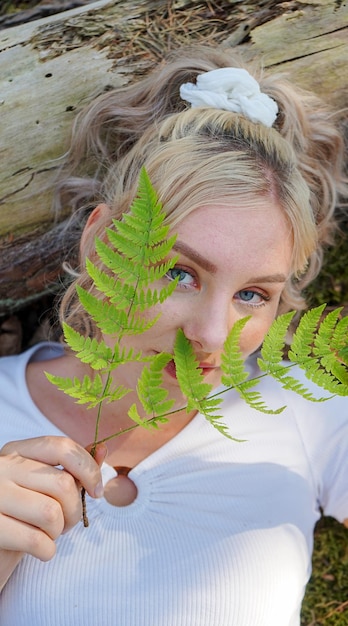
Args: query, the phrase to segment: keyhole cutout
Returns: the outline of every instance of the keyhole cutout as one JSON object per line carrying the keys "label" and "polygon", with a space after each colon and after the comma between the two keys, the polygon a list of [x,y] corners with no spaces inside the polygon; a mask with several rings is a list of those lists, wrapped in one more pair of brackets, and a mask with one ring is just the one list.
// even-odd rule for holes
{"label": "keyhole cutout", "polygon": [[115,466],[114,468],[117,472],[118,475],[110,480],[105,486],[104,491],[104,497],[111,505],[120,507],[127,506],[133,502],[136,499],[138,491],[134,482],[127,476],[131,469],[132,468]]}

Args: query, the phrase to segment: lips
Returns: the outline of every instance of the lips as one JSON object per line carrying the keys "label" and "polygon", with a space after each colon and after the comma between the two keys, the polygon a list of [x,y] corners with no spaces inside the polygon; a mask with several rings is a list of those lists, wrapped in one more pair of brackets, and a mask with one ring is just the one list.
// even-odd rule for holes
{"label": "lips", "polygon": [[[211,372],[217,369],[219,369],[217,366],[206,363],[200,363],[199,366],[202,371],[203,376],[207,375]],[[171,360],[164,369],[167,373],[171,377],[176,379],[176,368],[174,360]]]}
{"label": "lips", "polygon": [[164,369],[165,372],[171,377],[175,379],[176,379],[176,367],[174,361],[175,360],[170,360]]}

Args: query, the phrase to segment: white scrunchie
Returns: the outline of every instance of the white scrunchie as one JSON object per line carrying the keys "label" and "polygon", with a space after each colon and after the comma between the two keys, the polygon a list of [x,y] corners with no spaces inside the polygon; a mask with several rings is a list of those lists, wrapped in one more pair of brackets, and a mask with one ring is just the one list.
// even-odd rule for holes
{"label": "white scrunchie", "polygon": [[198,75],[196,84],[186,83],[180,86],[180,95],[182,99],[191,103],[192,107],[205,107],[231,111],[242,114],[253,122],[259,122],[268,127],[272,126],[277,116],[278,106],[272,98],[261,92],[258,82],[244,69],[228,67],[214,70]]}

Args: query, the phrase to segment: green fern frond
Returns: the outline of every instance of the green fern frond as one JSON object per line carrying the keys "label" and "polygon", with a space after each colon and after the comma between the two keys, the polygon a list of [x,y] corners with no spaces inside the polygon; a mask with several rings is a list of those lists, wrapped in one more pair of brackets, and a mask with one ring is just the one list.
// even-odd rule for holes
{"label": "green fern frond", "polygon": [[107,389],[107,392],[104,387],[103,395],[101,399],[102,402],[111,403],[120,400],[133,390],[127,388],[122,385],[118,385],[114,387],[112,387]]}
{"label": "green fern frond", "polygon": [[190,342],[186,337],[183,331],[180,328],[177,333],[174,348],[174,359],[177,379],[182,392],[187,399],[187,412],[198,408],[200,402],[207,397],[212,389],[212,385],[206,383],[202,374],[202,370],[199,368],[199,364],[194,354],[192,346]]}
{"label": "green fern frond", "polygon": [[162,385],[162,381],[163,371],[165,367],[172,358],[170,354],[164,353],[160,353],[155,356],[149,366],[144,367],[138,381],[137,388],[137,395],[147,415],[157,419],[151,422],[153,424],[164,419],[160,416],[170,413],[175,401],[172,399],[168,399],[168,391]]}
{"label": "green fern frond", "polygon": [[[172,281],[158,292],[156,289],[149,288],[145,290],[140,285],[136,286],[125,283],[118,278],[111,276],[96,266],[88,259],[86,261],[86,268],[89,275],[92,279],[95,286],[99,292],[105,295],[117,310],[123,310],[127,312],[132,308],[137,309],[142,312],[166,300],[174,291],[178,283],[178,279]],[[146,283],[152,283],[164,276],[173,265],[173,258],[166,263],[147,272]]]}
{"label": "green fern frond", "polygon": [[139,178],[138,193],[131,206],[130,213],[124,214],[121,221],[114,220],[115,230],[107,229],[109,241],[119,252],[122,256],[132,261],[133,265],[137,266],[141,269],[163,261],[171,250],[176,240],[176,235],[168,237],[169,227],[163,225],[165,217],[161,204],[158,200],[156,193],[144,168],[142,168]]}
{"label": "green fern frond", "polygon": [[85,337],[63,322],[63,328],[65,340],[67,344],[76,354],[77,358],[82,362],[90,365],[92,369],[112,371],[121,365],[132,362],[145,362],[153,360],[153,356],[144,356],[140,351],[136,352],[133,348],[128,349],[124,348],[122,349],[116,344],[113,350],[102,340],[98,340]]}
{"label": "green fern frond", "polygon": [[63,323],[63,327],[64,337],[67,344],[76,354],[80,361],[87,363],[94,369],[99,370],[106,369],[111,364],[113,356],[113,352],[111,348],[105,344],[105,342],[82,336],[81,334],[65,323]]}
{"label": "green fern frond", "polygon": [[322,315],[326,305],[322,305],[307,312],[301,319],[293,339],[288,355],[291,361],[298,364],[305,372],[306,377],[331,394],[348,396],[348,372],[345,364],[338,361],[338,354],[347,341],[347,336],[343,335],[347,327],[347,322],[338,319],[342,309],[337,309],[328,313],[322,320]]}
{"label": "green fern frond", "polygon": [[251,316],[247,316],[237,321],[233,326],[224,344],[223,352],[221,357],[222,383],[227,387],[238,387],[241,383],[247,379],[248,375],[245,365],[245,361],[241,355],[240,346],[240,341],[241,333]]}
{"label": "green fern frond", "polygon": [[[320,325],[317,334],[314,339],[313,354],[317,357],[321,367],[328,373],[334,376],[329,378],[330,384],[328,390],[340,394],[345,387],[341,388],[340,384],[348,388],[348,369],[343,363],[339,363],[337,359],[337,354],[347,340],[348,334],[348,318],[340,320],[338,319],[343,308],[339,308],[328,313]],[[347,395],[343,392],[342,395]]]}
{"label": "green fern frond", "polygon": [[[339,320],[334,331],[332,339],[332,343],[333,349],[339,353],[341,351],[348,353],[348,315]],[[342,308],[338,310],[341,312]]]}
{"label": "green fern frond", "polygon": [[225,342],[221,360],[222,382],[226,387],[235,389],[238,393],[250,407],[267,414],[272,414],[281,412],[284,407],[274,410],[269,408],[263,401],[260,393],[256,391],[249,391],[258,384],[259,380],[255,379],[247,380],[249,374],[246,368],[245,361],[241,353],[240,346],[241,333],[251,316],[247,316],[237,321],[233,326]]}
{"label": "green fern frond", "polygon": [[113,304],[101,300],[77,285],[77,290],[81,304],[95,322],[102,332],[107,335],[114,336],[133,335],[140,334],[151,328],[158,321],[159,314],[153,318],[147,319],[139,317],[138,314],[128,314],[124,311],[118,310]]}
{"label": "green fern frond", "polygon": [[127,395],[131,390],[124,387],[120,386],[111,391],[105,392],[103,380],[99,374],[96,374],[93,379],[86,374],[81,381],[77,376],[72,379],[68,377],[59,377],[46,372],[45,374],[49,381],[66,394],[75,399],[78,404],[83,404],[87,405],[87,408],[93,408],[97,406],[103,401],[105,400],[109,402],[120,399]]}
{"label": "green fern frond", "polygon": [[261,357],[266,366],[262,371],[270,371],[282,361],[287,332],[291,322],[295,314],[295,311],[291,311],[278,317],[274,320],[263,341],[261,352]]}
{"label": "green fern frond", "polygon": [[[314,338],[314,342],[313,354],[321,354],[321,350],[331,350],[332,343],[334,335],[342,308],[340,309],[336,309],[329,312],[320,323],[318,330]],[[337,340],[337,334],[336,336],[336,342]]]}
{"label": "green fern frond", "polygon": [[174,349],[174,360],[176,368],[176,375],[181,390],[187,401],[186,411],[198,410],[217,430],[229,438],[235,440],[228,432],[227,427],[221,422],[222,416],[216,413],[221,404],[222,398],[215,396],[208,397],[213,388],[213,386],[205,382],[203,374],[195,355],[191,343],[180,328],[177,333]]}
{"label": "green fern frond", "polygon": [[113,249],[104,241],[97,239],[95,245],[98,256],[105,266],[115,274],[120,279],[130,285],[144,284],[147,284],[148,274],[145,266],[139,263],[135,263],[133,259],[130,259],[121,254],[120,252]]}
{"label": "green fern frond", "polygon": [[[258,359],[258,364],[261,371],[271,376],[281,384],[283,388],[294,392],[306,399],[313,402],[322,402],[328,398],[322,397],[318,398],[311,393],[308,389],[289,373],[292,366],[287,366],[282,364],[282,355],[287,332],[295,312],[290,312],[278,317],[272,324],[264,340],[261,352],[261,358]],[[318,369],[316,363],[311,354],[312,346],[316,332],[316,328],[325,306],[324,305],[310,311],[303,316],[293,337],[288,355],[290,360],[304,369],[309,374],[312,370],[312,375],[317,378],[315,373]]]}
{"label": "green fern frond", "polygon": [[[282,364],[275,365],[269,370],[266,363],[260,359],[258,362],[261,371],[263,371],[279,382],[284,389],[290,390],[300,395],[305,399],[312,402],[321,402],[327,400],[327,397],[320,397],[318,398],[311,393],[306,386],[301,383],[289,373],[291,370],[291,365],[280,365]],[[307,371],[309,371],[309,365],[316,366],[312,361],[307,361]]]}
{"label": "green fern frond", "polygon": [[177,285],[177,281],[174,285],[174,282],[170,282],[168,285],[159,291],[155,290],[148,289],[146,291],[142,289],[138,291],[134,302],[136,307],[142,312],[157,305],[157,304],[162,303],[173,293]]}
{"label": "green fern frond", "polygon": [[90,407],[99,404],[103,389],[103,383],[101,377],[97,374],[93,380],[86,375],[82,381],[76,377],[72,379],[68,377],[61,377],[46,373],[48,380],[69,396],[77,400],[77,404],[88,404]]}
{"label": "green fern frond", "polygon": [[299,364],[306,361],[306,357],[310,357],[315,336],[319,322],[326,305],[323,304],[308,311],[302,316],[292,339],[290,349],[288,352],[288,356],[291,361]]}
{"label": "green fern frond", "polygon": [[140,416],[136,403],[133,403],[129,409],[127,414],[137,426],[141,426],[149,430],[158,428],[160,423],[168,422],[168,418],[164,415],[159,416],[150,418]]}
{"label": "green fern frond", "polygon": [[106,296],[115,306],[118,310],[128,309],[130,305],[133,301],[136,293],[136,288],[132,285],[126,284],[119,279],[119,276],[115,277],[108,274],[106,272],[95,265],[88,259],[86,259],[86,269],[98,292]]}
{"label": "green fern frond", "polygon": [[[122,337],[143,334],[158,321],[157,309],[175,290],[178,280],[163,280],[177,262],[177,257],[168,259],[176,240],[175,236],[169,236],[169,226],[165,225],[166,216],[146,172],[142,168],[137,194],[128,213],[123,215],[121,221],[113,220],[113,227],[106,229],[106,239],[96,239],[96,253],[104,266],[102,270],[87,259],[86,269],[93,283],[93,294],[78,286],[77,293],[82,306],[104,335],[113,337],[114,348],[110,348],[106,341],[87,338],[64,324],[65,340],[80,361],[98,372],[91,377],[86,375],[82,380],[58,377],[47,374],[48,379],[80,404],[98,408],[95,443],[97,443],[102,404],[120,400],[132,390],[115,384],[112,373],[118,366],[132,362],[147,362],[137,383],[137,395],[146,417],[140,417],[137,402],[130,407],[128,414],[135,424],[150,428],[166,421],[174,405],[162,383],[163,369],[173,356],[165,353],[149,357],[129,348],[121,348]],[[341,310],[336,310],[321,320],[325,305],[307,312],[300,321],[289,351],[289,359],[304,370],[307,377],[332,394],[348,395],[348,319],[339,320]],[[285,389],[289,389],[312,401],[321,401],[327,398],[315,398],[309,390],[289,373],[291,367],[282,363],[286,334],[295,312],[290,312],[276,319],[264,340],[259,363],[262,375],[255,379],[250,379],[240,348],[240,336],[249,318],[240,319],[233,327],[224,345],[221,368],[223,385],[228,388],[234,388],[249,406],[258,411],[271,414],[280,413],[284,407],[274,410],[269,408],[255,387],[265,373],[278,380]],[[178,383],[187,401],[186,411],[198,411],[223,435],[233,439],[222,421],[221,408],[221,391],[212,396],[212,386],[207,383],[194,353],[192,345],[180,329],[175,340],[174,358]]]}

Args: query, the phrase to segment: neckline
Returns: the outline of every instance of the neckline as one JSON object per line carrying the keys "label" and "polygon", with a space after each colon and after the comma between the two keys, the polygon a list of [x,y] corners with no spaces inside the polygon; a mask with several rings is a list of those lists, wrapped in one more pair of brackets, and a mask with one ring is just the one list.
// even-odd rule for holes
{"label": "neckline", "polygon": [[[64,355],[64,349],[61,344],[53,342],[40,342],[23,353],[22,365],[20,375],[26,401],[30,407],[30,411],[34,419],[38,419],[48,427],[49,434],[57,435],[68,437],[67,433],[54,424],[39,408],[33,400],[28,387],[26,377],[26,368],[31,361],[37,362],[52,358],[58,358]],[[163,458],[167,460],[174,457],[179,453],[184,453],[189,445],[190,435],[187,440],[187,436],[192,429],[196,429],[196,424],[200,422],[205,423],[207,422],[203,415],[198,412],[178,433],[144,458],[132,468],[130,470],[129,474],[136,476],[144,470],[147,470],[157,465],[157,460]],[[109,465],[106,457],[106,461],[102,464],[107,466],[108,470],[108,474],[115,471],[112,465]],[[44,354],[43,358],[37,358],[41,350]],[[214,390],[215,393],[220,387]],[[51,351],[51,355],[46,353]],[[184,442],[188,442],[186,446]]]}

